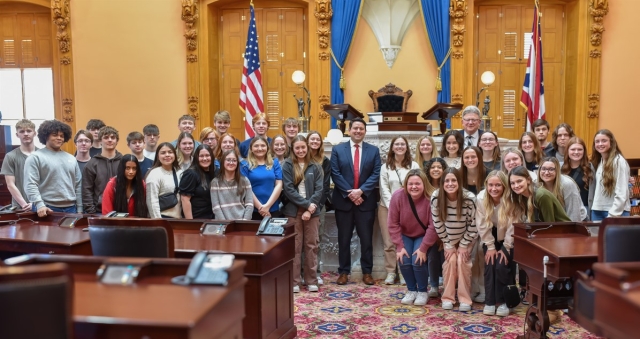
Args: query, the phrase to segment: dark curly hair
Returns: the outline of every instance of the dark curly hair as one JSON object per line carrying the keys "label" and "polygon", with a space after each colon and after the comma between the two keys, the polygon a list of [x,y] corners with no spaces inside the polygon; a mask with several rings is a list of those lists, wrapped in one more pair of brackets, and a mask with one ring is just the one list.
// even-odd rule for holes
{"label": "dark curly hair", "polygon": [[45,144],[51,134],[62,132],[64,135],[64,143],[68,142],[72,136],[72,131],[70,126],[58,120],[47,120],[42,123],[39,127],[37,132],[40,143]]}

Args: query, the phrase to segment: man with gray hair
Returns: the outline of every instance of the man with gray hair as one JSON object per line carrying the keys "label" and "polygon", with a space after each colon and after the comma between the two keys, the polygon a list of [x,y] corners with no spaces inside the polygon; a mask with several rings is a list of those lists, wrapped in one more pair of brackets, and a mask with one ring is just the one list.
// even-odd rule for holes
{"label": "man with gray hair", "polygon": [[459,131],[463,133],[464,143],[464,147],[470,146],[478,146],[480,137],[485,131],[479,129],[481,120],[481,115],[480,110],[475,106],[471,105],[464,108],[462,112],[462,121],[463,129]]}

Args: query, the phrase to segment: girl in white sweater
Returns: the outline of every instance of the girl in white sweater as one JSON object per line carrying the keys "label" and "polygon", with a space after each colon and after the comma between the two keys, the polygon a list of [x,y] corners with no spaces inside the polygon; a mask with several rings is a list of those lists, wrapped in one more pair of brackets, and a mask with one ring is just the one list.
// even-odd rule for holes
{"label": "girl in white sweater", "polygon": [[389,204],[393,193],[402,187],[405,178],[410,169],[418,169],[420,168],[416,162],[412,161],[412,158],[408,142],[405,137],[399,136],[392,139],[388,153],[386,163],[382,165],[380,173],[380,202],[378,210],[378,217],[384,249],[385,265],[385,269],[387,273],[385,284],[390,285],[395,283],[396,275],[396,250],[389,233],[387,221]]}
{"label": "girl in white sweater", "polygon": [[630,216],[630,201],[628,185],[630,177],[630,168],[621,151],[611,131],[603,129],[597,132],[594,138],[591,161],[596,170],[595,179],[595,193],[591,213],[591,221],[600,221],[609,216]]}
{"label": "girl in white sweater", "polygon": [[[182,170],[180,170],[176,156],[176,151],[171,143],[165,142],[159,145],[157,149],[154,164],[148,173],[146,179],[146,184],[147,188],[146,197],[150,218],[181,218],[181,207],[179,194],[177,192],[177,187],[182,175]],[[161,210],[159,200],[159,196],[172,193],[176,195],[177,204],[169,208]]]}

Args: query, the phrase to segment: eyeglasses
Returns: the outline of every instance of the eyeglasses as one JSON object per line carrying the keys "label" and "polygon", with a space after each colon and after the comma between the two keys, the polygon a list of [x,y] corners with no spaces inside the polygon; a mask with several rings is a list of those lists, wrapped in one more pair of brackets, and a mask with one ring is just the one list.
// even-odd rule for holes
{"label": "eyeglasses", "polygon": [[236,159],[225,159],[225,162],[232,164],[236,163],[239,161]]}
{"label": "eyeglasses", "polygon": [[546,172],[551,173],[556,171],[555,167],[553,168],[541,167],[540,170],[542,172]]}
{"label": "eyeglasses", "polygon": [[468,119],[463,119],[463,121],[471,123],[476,123],[480,121],[480,119],[472,119],[466,118]]}
{"label": "eyeglasses", "polygon": [[484,138],[479,140],[482,142],[493,142],[496,140],[493,138]]}

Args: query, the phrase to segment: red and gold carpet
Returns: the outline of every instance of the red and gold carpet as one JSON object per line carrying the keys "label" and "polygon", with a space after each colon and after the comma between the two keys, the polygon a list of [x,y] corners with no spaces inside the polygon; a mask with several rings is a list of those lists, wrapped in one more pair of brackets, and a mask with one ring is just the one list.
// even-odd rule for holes
{"label": "red and gold carpet", "polygon": [[[376,281],[376,285],[367,286],[358,281],[342,286],[335,284],[337,274],[323,273],[324,284],[317,293],[308,292],[306,287],[301,288],[301,292],[294,295],[295,321],[299,338],[321,337],[326,338],[358,338],[362,339],[397,338],[431,338],[435,339],[482,338],[514,338],[523,332],[524,315],[527,307],[520,305],[508,317],[487,316],[482,314],[484,304],[474,304],[470,312],[459,312],[456,305],[453,311],[442,310],[440,298],[431,298],[425,307],[403,305],[399,302],[403,297],[407,287],[396,285],[384,285],[382,281]],[[560,321],[551,326],[549,333],[550,338],[599,338],[580,327],[567,316],[563,315]]]}

